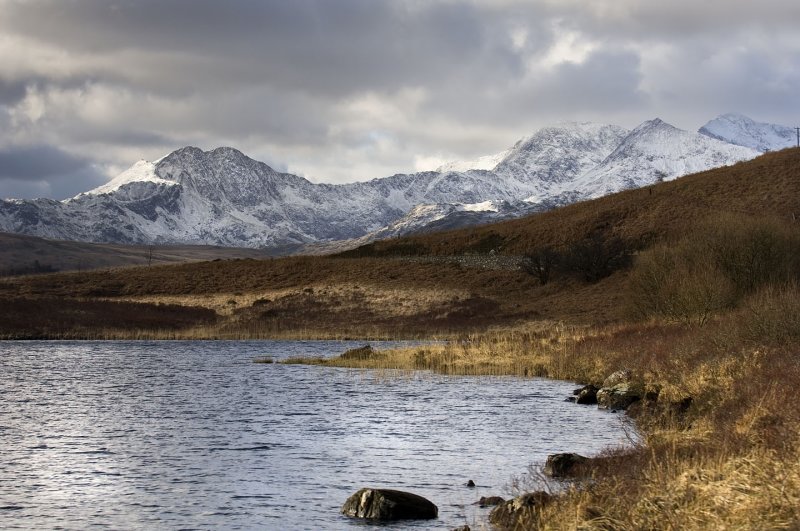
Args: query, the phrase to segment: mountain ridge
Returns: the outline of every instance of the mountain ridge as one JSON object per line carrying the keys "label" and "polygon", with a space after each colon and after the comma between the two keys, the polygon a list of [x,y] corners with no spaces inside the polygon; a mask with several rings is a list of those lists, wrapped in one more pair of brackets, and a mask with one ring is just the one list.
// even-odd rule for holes
{"label": "mountain ridge", "polygon": [[[106,184],[60,202],[45,199],[0,201],[0,231],[67,240],[139,244],[196,244],[251,247],[303,244],[399,235],[426,229],[431,223],[451,227],[513,217],[698,171],[755,157],[760,152],[701,134],[682,131],[656,118],[630,131],[618,126],[585,122],[570,122],[543,128],[515,143],[491,170],[481,169],[403,174],[348,184],[316,184],[294,174],[280,172],[230,146],[206,151],[189,145],[152,162],[140,161]],[[493,211],[458,207],[490,201],[502,206]],[[425,204],[443,216],[421,216],[413,210]]]}

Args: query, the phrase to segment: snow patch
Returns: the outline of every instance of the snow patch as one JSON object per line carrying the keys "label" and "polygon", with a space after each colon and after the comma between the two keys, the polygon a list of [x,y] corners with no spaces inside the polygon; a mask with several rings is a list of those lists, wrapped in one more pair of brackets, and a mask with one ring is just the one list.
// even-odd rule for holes
{"label": "snow patch", "polygon": [[85,195],[98,195],[107,194],[115,191],[127,184],[137,182],[149,182],[170,185],[175,185],[178,183],[160,178],[155,171],[156,163],[140,160],[128,169],[107,183],[89,191],[78,195],[76,198]]}
{"label": "snow patch", "polygon": [[435,171],[442,173],[453,172],[465,172],[471,170],[492,170],[512,151],[508,149],[499,153],[483,156],[475,159],[463,161],[453,161],[438,167]]}

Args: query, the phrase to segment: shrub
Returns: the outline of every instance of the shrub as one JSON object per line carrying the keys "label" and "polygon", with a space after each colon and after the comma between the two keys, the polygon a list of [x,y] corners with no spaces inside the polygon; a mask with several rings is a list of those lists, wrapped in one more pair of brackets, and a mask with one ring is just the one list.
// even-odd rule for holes
{"label": "shrub", "polygon": [[800,336],[800,286],[793,282],[782,287],[768,286],[760,290],[747,300],[744,305],[745,313],[744,321],[740,329],[744,338],[753,341],[785,342],[797,340]]}
{"label": "shrub", "polygon": [[616,236],[608,237],[600,232],[596,232],[588,238],[572,245],[564,256],[564,263],[565,267],[577,273],[588,282],[596,282],[629,265],[631,261],[631,251],[622,239]]}
{"label": "shrub", "polygon": [[545,285],[549,282],[551,275],[559,260],[559,256],[557,252],[550,247],[542,247],[534,250],[524,255],[521,264],[521,268],[527,273],[536,277],[541,285]]}
{"label": "shrub", "polygon": [[696,244],[708,247],[716,263],[732,282],[739,296],[751,293],[762,286],[786,281],[797,277],[800,258],[800,231],[795,227],[778,219],[753,219],[724,215],[707,223],[699,235]]}
{"label": "shrub", "polygon": [[736,217],[727,215],[712,220],[700,226],[698,230],[672,245],[662,244],[640,254],[630,278],[631,302],[635,311],[642,317],[654,315],[678,321],[704,323],[715,313],[738,304],[748,295],[765,286],[780,286],[797,279],[800,250],[800,232],[795,228],[779,221]]}

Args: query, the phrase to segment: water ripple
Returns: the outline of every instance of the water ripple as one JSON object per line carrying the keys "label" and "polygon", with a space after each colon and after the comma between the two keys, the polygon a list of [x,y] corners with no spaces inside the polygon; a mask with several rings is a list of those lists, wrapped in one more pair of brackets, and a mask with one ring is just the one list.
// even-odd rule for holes
{"label": "water ripple", "polygon": [[[58,528],[285,529],[449,529],[468,522],[480,525],[488,511],[472,504],[482,495],[507,495],[506,486],[531,463],[541,463],[547,454],[564,450],[590,453],[626,442],[620,417],[563,402],[575,385],[536,379],[444,377],[424,373],[400,374],[395,379],[372,371],[251,363],[257,357],[317,356],[337,354],[362,342],[0,342],[0,449],[0,528],[49,529]],[[441,510],[437,521],[377,527],[342,517],[337,511],[348,496],[365,485],[411,490],[432,499]],[[463,486],[471,478],[480,486],[472,490]]]}

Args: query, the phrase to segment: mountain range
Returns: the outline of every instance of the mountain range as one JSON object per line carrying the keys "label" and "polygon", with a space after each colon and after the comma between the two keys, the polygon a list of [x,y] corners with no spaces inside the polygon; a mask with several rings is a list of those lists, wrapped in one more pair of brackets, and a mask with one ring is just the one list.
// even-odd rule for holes
{"label": "mountain range", "polygon": [[697,133],[680,130],[659,119],[647,121],[630,131],[618,126],[589,123],[562,123],[539,130],[503,152],[471,161],[449,163],[434,171],[404,174],[343,185],[316,184],[296,175],[280,172],[227,146],[208,151],[193,147],[180,148],[155,162],[140,161],[108,183],[62,202],[46,199],[0,201],[0,231],[65,240],[133,244],[195,244],[246,247],[263,247],[347,240],[364,241],[422,231],[456,227],[514,217],[754,158],[763,151],[792,146],[792,128],[759,123],[737,114],[725,114],[707,123]]}

